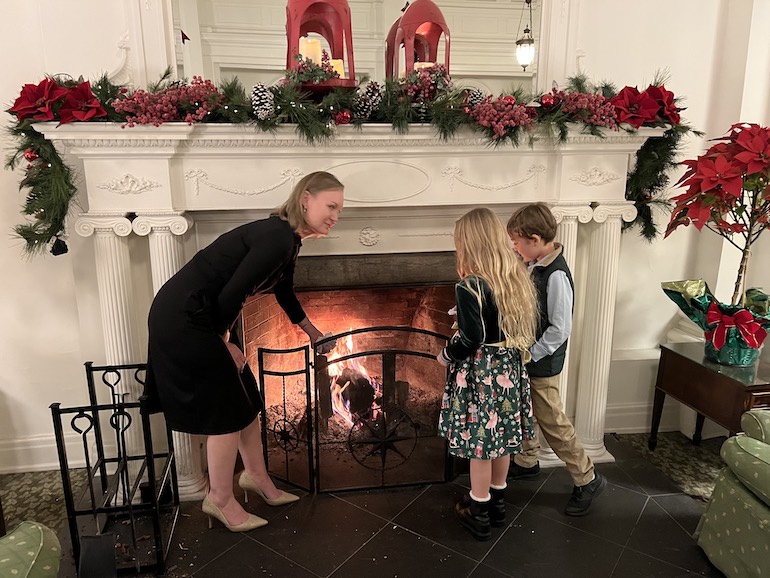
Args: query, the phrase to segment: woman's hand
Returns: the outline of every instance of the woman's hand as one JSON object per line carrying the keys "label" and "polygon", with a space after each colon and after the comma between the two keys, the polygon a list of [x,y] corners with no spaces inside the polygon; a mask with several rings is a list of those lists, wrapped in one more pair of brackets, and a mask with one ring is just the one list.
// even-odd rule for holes
{"label": "woman's hand", "polygon": [[221,336],[224,341],[233,360],[237,368],[239,373],[242,372],[247,362],[244,353],[233,343],[229,342],[229,330],[226,334]]}
{"label": "woman's hand", "polygon": [[[319,354],[324,355],[330,352],[335,348],[337,343],[336,339],[331,341],[323,343],[322,345],[318,346],[317,351]],[[327,332],[320,337],[323,338],[331,337],[332,333],[331,332]]]}
{"label": "woman's hand", "polygon": [[[331,333],[322,334],[309,320],[310,319],[306,318],[299,323],[300,328],[308,335],[311,345],[315,345],[318,340],[332,335]],[[329,352],[336,347],[336,340],[322,344],[317,350],[317,353],[322,355]]]}
{"label": "woman's hand", "polygon": [[451,361],[451,360],[446,353],[446,348],[442,348],[440,352],[436,357],[437,361],[444,367],[448,367],[450,365]]}

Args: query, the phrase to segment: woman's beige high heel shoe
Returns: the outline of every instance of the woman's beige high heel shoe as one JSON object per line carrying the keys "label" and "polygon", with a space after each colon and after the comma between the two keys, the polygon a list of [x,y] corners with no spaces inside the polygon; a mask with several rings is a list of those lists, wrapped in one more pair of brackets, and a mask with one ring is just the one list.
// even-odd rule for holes
{"label": "woman's beige high heel shoe", "polygon": [[212,502],[207,497],[203,499],[202,510],[207,516],[210,530],[213,526],[212,518],[217,518],[230,532],[242,532],[249,531],[267,525],[268,521],[251,513],[246,521],[237,525],[230,525],[221,510]]}
{"label": "woman's beige high heel shoe", "polygon": [[271,499],[267,498],[261,489],[249,475],[244,470],[239,477],[239,485],[244,491],[245,497],[245,501],[248,502],[248,492],[251,491],[259,495],[269,506],[278,506],[294,502],[300,500],[299,496],[281,490],[281,495],[277,498]]}

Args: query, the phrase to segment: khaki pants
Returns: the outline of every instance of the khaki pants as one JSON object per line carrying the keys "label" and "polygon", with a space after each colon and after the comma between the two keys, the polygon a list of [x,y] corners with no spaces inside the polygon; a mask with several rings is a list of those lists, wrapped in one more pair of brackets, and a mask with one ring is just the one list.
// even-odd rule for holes
{"label": "khaki pants", "polygon": [[[556,455],[564,462],[576,486],[582,486],[592,481],[594,477],[594,466],[577,437],[574,427],[563,411],[558,388],[559,375],[551,377],[530,377],[533,413],[542,434]],[[524,467],[533,467],[538,463],[537,452],[540,447],[538,439],[523,441],[522,452],[514,456],[515,462]]]}

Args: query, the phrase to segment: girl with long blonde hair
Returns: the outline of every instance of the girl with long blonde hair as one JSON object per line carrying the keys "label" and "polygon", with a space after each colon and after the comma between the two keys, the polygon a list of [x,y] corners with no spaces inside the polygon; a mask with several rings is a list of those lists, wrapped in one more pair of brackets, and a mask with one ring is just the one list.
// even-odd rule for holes
{"label": "girl with long blonde hair", "polygon": [[476,208],[457,221],[454,234],[460,280],[455,287],[458,331],[438,356],[438,361],[449,368],[439,421],[439,432],[449,440],[449,452],[455,456],[470,459],[471,491],[456,505],[457,517],[476,539],[485,540],[491,537],[491,526],[503,526],[505,522],[504,492],[511,455],[520,451],[522,442],[533,437],[533,418],[528,376],[524,367],[529,355],[528,350],[534,341],[537,322],[537,304],[535,288],[525,267],[512,251],[507,233],[502,223],[488,208]]}

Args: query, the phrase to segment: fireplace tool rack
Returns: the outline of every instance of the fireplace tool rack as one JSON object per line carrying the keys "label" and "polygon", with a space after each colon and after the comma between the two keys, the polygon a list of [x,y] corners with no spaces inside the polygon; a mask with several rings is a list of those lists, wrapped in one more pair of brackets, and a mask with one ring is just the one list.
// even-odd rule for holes
{"label": "fireplace tool rack", "polygon": [[[52,414],[73,555],[80,576],[109,576],[154,571],[164,574],[171,541],[179,513],[178,479],[171,428],[163,424],[168,450],[159,452],[154,448],[150,410],[145,396],[129,401],[131,380],[143,387],[146,363],[98,366],[88,361],[85,366],[90,405],[64,408],[57,402],[50,406]],[[99,404],[97,400],[96,377],[110,390],[110,403]],[[79,438],[80,451],[70,458],[66,441],[74,432]],[[79,444],[71,441],[70,450]],[[152,547],[146,542],[152,537]]]}
{"label": "fireplace tool rack", "polygon": [[[323,344],[343,340],[349,336],[373,333],[414,334],[436,339],[436,343],[443,343],[450,339],[446,335],[428,330],[404,326],[377,326],[350,330],[319,339],[313,346],[312,362],[309,345],[289,349],[257,348],[259,382],[264,402],[267,375],[281,380],[283,413],[271,420],[265,402],[262,413],[262,438],[268,470],[273,476],[304,490],[316,493],[343,490],[356,490],[415,485],[449,481],[453,476],[453,462],[447,454],[446,440],[432,440],[440,455],[441,473],[433,479],[425,479],[400,483],[385,483],[385,472],[406,462],[423,439],[417,435],[417,427],[404,406],[404,382],[397,379],[397,356],[404,356],[435,360],[436,352],[399,348],[381,348],[358,351],[330,359],[317,352]],[[378,481],[358,484],[336,484],[323,481],[321,453],[324,444],[321,439],[324,421],[333,416],[330,386],[329,366],[351,360],[373,356],[380,357],[382,370],[381,395],[376,399],[371,412],[356,414],[347,441],[350,457],[361,465],[378,471]],[[287,380],[299,376],[304,382],[304,412],[298,420],[286,414]],[[270,356],[293,356],[302,360],[289,370],[267,370],[265,357]],[[306,465],[299,476],[290,470],[290,454],[298,450],[305,443],[307,447]],[[270,463],[270,440],[282,455],[282,463],[277,466]],[[438,385],[437,409],[443,389],[443,382]],[[387,463],[389,450],[396,462],[396,466]],[[379,465],[371,465],[379,459]],[[370,465],[362,464],[366,459]]]}

